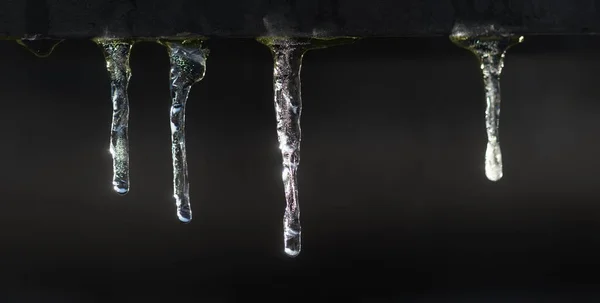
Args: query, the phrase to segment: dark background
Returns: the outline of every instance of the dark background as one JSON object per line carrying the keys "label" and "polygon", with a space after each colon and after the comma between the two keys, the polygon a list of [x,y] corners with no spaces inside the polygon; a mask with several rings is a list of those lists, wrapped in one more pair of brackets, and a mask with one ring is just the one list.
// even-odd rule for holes
{"label": "dark background", "polygon": [[483,170],[485,142],[483,90],[476,58],[442,38],[375,39],[306,54],[302,73],[304,106],[302,156],[299,180],[303,230],[303,251],[297,259],[286,258],[282,248],[283,189],[272,99],[272,64],[269,49],[252,40],[212,40],[206,44],[211,50],[205,79],[193,88],[187,108],[187,141],[194,221],[187,225],[178,222],[173,201],[169,127],[168,55],[161,45],[141,42],[133,48],[131,62],[133,73],[130,88],[131,192],[123,198],[112,192],[108,141],[111,110],[108,78],[100,49],[90,41],[67,41],[57,47],[52,57],[39,59],[14,42],[2,41],[1,110],[0,231],[0,302],[172,302],[180,298],[195,302],[249,301],[314,302],[323,299],[353,302],[595,302],[600,295],[600,174],[600,37],[531,37],[508,53],[504,70],[501,132],[505,175],[497,184],[486,180]]}

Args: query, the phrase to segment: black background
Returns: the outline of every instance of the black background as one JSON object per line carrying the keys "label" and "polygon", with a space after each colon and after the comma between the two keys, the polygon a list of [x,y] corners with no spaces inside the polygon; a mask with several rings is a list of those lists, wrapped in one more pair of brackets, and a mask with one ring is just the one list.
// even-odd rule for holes
{"label": "black background", "polygon": [[442,38],[368,39],[350,45],[309,52],[304,58],[302,77],[304,103],[302,157],[299,180],[303,230],[303,251],[297,259],[286,258],[282,248],[283,187],[272,100],[272,60],[267,48],[252,40],[212,40],[206,44],[211,50],[205,79],[193,88],[187,108],[187,142],[194,220],[188,226],[177,221],[172,197],[169,122],[168,59],[164,47],[153,43],[137,43],[130,58],[133,72],[130,89],[131,192],[122,198],[112,191],[108,140],[111,111],[108,78],[100,49],[90,41],[66,41],[48,59],[37,58],[15,43],[7,41],[1,44],[0,98],[4,105],[0,115],[1,143],[0,202],[0,300],[4,302],[171,302],[179,298],[199,302],[265,300],[314,302],[319,299],[374,302],[594,302],[598,297],[600,242],[600,76],[600,38],[588,37],[531,37],[508,52],[504,71],[501,132],[505,177],[496,184],[487,180],[482,169],[485,144],[483,90],[476,58]]}

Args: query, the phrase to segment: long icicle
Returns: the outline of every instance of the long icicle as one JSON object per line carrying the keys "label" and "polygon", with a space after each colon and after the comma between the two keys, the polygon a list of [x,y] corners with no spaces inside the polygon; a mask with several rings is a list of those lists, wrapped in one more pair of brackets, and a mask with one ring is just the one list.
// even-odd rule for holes
{"label": "long icicle", "polygon": [[500,78],[504,64],[504,58],[507,51],[510,47],[523,41],[523,37],[514,35],[494,25],[478,26],[469,26],[459,23],[454,26],[450,39],[457,45],[470,51],[478,57],[482,72],[485,91],[486,101],[485,119],[486,123],[487,144],[485,156],[485,173],[487,178],[492,181],[499,181],[503,176],[503,167],[499,136],[499,125],[501,98],[500,87]]}
{"label": "long icicle", "polygon": [[170,88],[172,103],[170,112],[172,148],[173,176],[174,197],[176,202],[177,210],[177,215],[180,221],[186,223],[190,222],[192,218],[192,213],[189,198],[189,189],[188,172],[186,156],[185,137],[185,107],[191,87],[196,83],[202,80],[205,74],[206,68],[206,61],[208,54],[208,50],[202,47],[202,40],[196,39],[195,40],[173,41],[166,41],[162,43],[167,47],[169,55],[171,67],[170,72]]}
{"label": "long icicle", "polygon": [[301,128],[300,121],[302,108],[301,91],[301,69],[303,56],[307,50],[323,48],[355,42],[358,39],[351,37],[341,37],[332,39],[303,38],[262,37],[256,40],[270,48],[273,58],[274,67],[273,72],[274,102],[276,115],[278,140],[282,158],[282,177],[286,202],[283,220],[284,251],[288,256],[295,257],[301,253],[301,233],[300,210],[298,198],[298,189],[297,174],[300,161]]}
{"label": "long icicle", "polygon": [[271,48],[274,58],[273,80],[274,86],[274,102],[276,115],[279,146],[281,151],[283,168],[282,175],[285,191],[286,205],[283,222],[284,228],[284,238],[285,252],[291,256],[297,256],[301,250],[301,235],[300,212],[298,201],[297,171],[300,161],[300,154],[301,132],[300,120],[302,107],[300,75],[303,55],[307,48],[290,43],[272,44]]}
{"label": "long icicle", "polygon": [[129,109],[128,93],[127,93],[131,72],[129,61],[130,54],[133,43],[128,41],[109,39],[97,39],[96,42],[102,47],[106,62],[106,67],[110,77],[111,92],[111,96],[113,108],[112,119],[110,145],[110,150],[113,160],[113,187],[116,192],[123,195],[129,192],[129,152],[128,131]]}

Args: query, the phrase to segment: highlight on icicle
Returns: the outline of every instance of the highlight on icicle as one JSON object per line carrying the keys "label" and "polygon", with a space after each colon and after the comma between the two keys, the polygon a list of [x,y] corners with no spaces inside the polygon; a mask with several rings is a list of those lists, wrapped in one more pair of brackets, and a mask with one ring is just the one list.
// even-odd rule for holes
{"label": "highlight on icicle", "polygon": [[17,40],[17,43],[24,47],[36,56],[42,58],[48,57],[51,54],[58,44],[60,44],[63,40],[52,39],[44,38],[40,38],[35,36],[33,37],[28,37]]}
{"label": "highlight on icicle", "polygon": [[177,215],[180,221],[186,223],[190,222],[192,218],[192,213],[189,198],[189,189],[188,172],[186,156],[185,137],[185,107],[191,87],[196,83],[202,80],[205,74],[206,68],[206,61],[208,54],[208,49],[203,48],[203,39],[189,39],[187,40],[172,40],[158,41],[162,44],[165,45],[168,51],[171,66],[170,73],[170,89],[172,104],[170,112],[172,149],[173,177],[174,196],[177,208]]}
{"label": "highlight on icicle", "polygon": [[467,49],[477,56],[479,60],[482,72],[486,99],[486,109],[485,114],[487,138],[488,139],[485,157],[485,173],[488,179],[492,181],[497,181],[501,179],[503,175],[502,160],[499,137],[499,123],[501,99],[500,88],[500,78],[504,63],[504,58],[506,53],[509,48],[523,41],[524,37],[513,34],[494,24],[480,25],[469,25],[457,22],[454,26],[450,37],[451,41],[458,46]]}
{"label": "highlight on icicle", "polygon": [[99,38],[94,40],[102,49],[106,62],[106,66],[110,79],[112,106],[112,119],[110,143],[110,152],[112,156],[113,164],[113,188],[119,194],[123,195],[128,193],[129,189],[129,153],[128,130],[129,111],[128,88],[131,72],[129,61],[131,49],[133,45],[133,41],[104,38]]}
{"label": "highlight on icicle", "polygon": [[274,64],[273,76],[274,96],[274,101],[277,124],[277,132],[283,167],[282,174],[286,204],[283,221],[284,250],[286,254],[292,257],[298,256],[301,250],[301,234],[300,211],[298,197],[297,173],[300,161],[300,154],[301,132],[300,120],[302,108],[300,76],[303,56],[305,52],[311,49],[322,48],[338,44],[343,44],[355,41],[355,38],[322,39],[284,38],[262,37],[257,40],[267,46],[272,52]]}

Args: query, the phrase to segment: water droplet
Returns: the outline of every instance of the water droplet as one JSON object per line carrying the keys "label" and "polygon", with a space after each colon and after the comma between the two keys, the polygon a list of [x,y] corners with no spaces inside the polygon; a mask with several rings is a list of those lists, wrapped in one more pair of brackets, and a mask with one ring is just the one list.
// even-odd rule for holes
{"label": "water droplet", "polygon": [[500,87],[500,78],[504,63],[504,58],[506,53],[509,48],[523,41],[523,36],[514,35],[496,25],[469,25],[460,23],[456,23],[450,36],[451,41],[457,45],[470,51],[478,57],[482,71],[486,100],[486,109],[485,113],[486,129],[488,141],[485,156],[485,173],[487,178],[492,181],[497,181],[501,179],[503,175],[502,160],[499,137],[499,125],[501,98]]}
{"label": "water droplet", "polygon": [[127,194],[129,190],[129,148],[128,135],[129,103],[127,91],[131,74],[129,63],[130,54],[133,43],[128,41],[108,39],[95,39],[96,43],[101,47],[106,61],[106,66],[110,79],[112,106],[113,104],[110,144],[110,150],[113,160],[113,185],[116,192],[122,195]]}
{"label": "water droplet", "polygon": [[60,44],[63,40],[50,39],[44,38],[25,38],[17,40],[17,43],[21,45],[38,57],[43,58],[48,57],[52,52],[58,44]]}
{"label": "water droplet", "polygon": [[205,74],[206,68],[206,61],[208,54],[208,50],[202,47],[202,39],[177,41],[173,40],[169,41],[161,41],[166,47],[168,51],[171,66],[170,73],[170,88],[172,103],[170,114],[172,147],[173,175],[174,196],[177,208],[177,215],[180,221],[186,223],[190,222],[192,218],[192,214],[189,197],[189,185],[185,141],[185,107],[191,87],[196,83],[202,80]]}
{"label": "water droplet", "polygon": [[283,167],[282,174],[286,204],[283,221],[284,251],[288,256],[297,257],[301,251],[301,232],[300,211],[298,197],[297,172],[300,161],[301,128],[300,121],[302,108],[301,91],[301,81],[300,77],[303,55],[308,50],[352,42],[357,39],[343,37],[339,39],[297,39],[264,37],[257,40],[269,47],[273,55],[274,67],[273,77],[274,93],[274,101],[277,125],[277,132]]}

